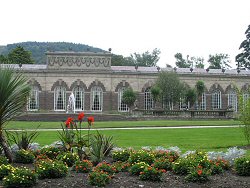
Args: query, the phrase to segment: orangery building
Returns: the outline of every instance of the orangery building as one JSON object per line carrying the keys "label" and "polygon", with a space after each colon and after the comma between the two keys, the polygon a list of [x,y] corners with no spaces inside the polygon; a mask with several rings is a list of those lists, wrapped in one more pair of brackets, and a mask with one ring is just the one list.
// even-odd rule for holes
{"label": "orangery building", "polygon": [[[181,81],[191,87],[195,87],[196,82],[201,79],[204,83],[206,88],[202,96],[201,110],[216,110],[232,108],[237,113],[239,104],[236,90],[234,86],[243,92],[243,101],[249,97],[248,91],[250,79],[250,71],[244,70],[205,69],[173,68],[146,67],[122,66],[111,66],[111,52],[100,53],[88,52],[47,52],[47,65],[33,64],[35,65],[26,64],[21,66],[17,65],[13,65],[15,69],[18,69],[26,75],[32,88],[32,91],[28,101],[27,111],[33,111],[66,112],[69,96],[73,91],[75,98],[75,111],[94,112],[126,112],[130,109],[121,101],[124,89],[130,87],[137,92],[137,105],[138,109],[147,110],[152,109],[154,102],[150,93],[150,89],[154,84],[160,71],[175,71],[179,76]],[[182,109],[181,101],[179,105],[171,106],[171,104],[156,104],[159,105],[170,105],[172,109]]]}

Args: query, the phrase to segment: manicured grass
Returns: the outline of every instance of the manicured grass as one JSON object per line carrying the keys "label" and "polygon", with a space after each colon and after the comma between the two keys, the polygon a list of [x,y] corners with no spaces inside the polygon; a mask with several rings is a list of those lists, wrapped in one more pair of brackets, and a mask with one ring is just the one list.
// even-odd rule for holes
{"label": "manicured grass", "polygon": [[[201,125],[201,126],[205,125],[209,126],[214,125],[237,125],[241,124],[240,121],[232,120],[181,120],[161,120],[157,121],[110,121],[100,122],[96,121],[94,124],[94,128],[116,127],[137,127],[158,126],[189,126],[194,125],[192,126]],[[5,127],[8,129],[34,129],[38,127],[40,124],[39,128],[43,129],[47,128],[45,129],[61,128],[61,123],[65,123],[63,122],[37,122],[17,121],[12,121]],[[82,127],[87,127],[87,123],[85,119],[82,125]]]}
{"label": "manicured grass", "polygon": [[[225,150],[230,147],[238,146],[242,146],[247,144],[240,129],[241,128],[211,128],[189,129],[183,128],[185,129],[165,129],[143,130],[105,130],[99,131],[103,134],[113,136],[115,144],[119,147],[132,147],[138,149],[144,146],[164,146],[162,147],[178,146],[182,151],[199,149],[207,151],[218,150]],[[57,131],[41,131],[38,136],[36,141],[42,145],[50,144],[55,141],[59,139]],[[87,130],[83,130],[83,134],[87,134]],[[92,129],[91,133],[96,133],[96,131]]]}

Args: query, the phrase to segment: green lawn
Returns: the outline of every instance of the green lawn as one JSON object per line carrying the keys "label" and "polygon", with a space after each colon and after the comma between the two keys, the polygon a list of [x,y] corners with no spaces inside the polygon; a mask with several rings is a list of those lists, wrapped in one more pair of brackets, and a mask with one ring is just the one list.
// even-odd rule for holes
{"label": "green lawn", "polygon": [[[162,147],[178,146],[182,151],[199,149],[208,151],[215,150],[225,150],[230,147],[237,146],[242,146],[247,144],[240,129],[241,128],[215,128],[189,129],[186,128],[182,129],[166,129],[144,130],[105,130],[99,131],[104,134],[113,136],[115,144],[119,147],[133,147],[137,149],[143,146],[164,146]],[[38,136],[36,141],[42,145],[50,144],[54,141],[58,140],[58,131],[41,131]],[[87,132],[85,129],[82,134],[86,134]],[[94,133],[97,131],[93,130],[90,132]]]}
{"label": "green lawn", "polygon": [[[216,125],[237,125],[242,124],[238,121],[232,120],[179,120],[160,120],[158,121],[112,121],[100,122],[96,121],[94,124],[94,128],[115,127],[132,127],[163,126],[180,126],[199,125],[209,125],[207,126]],[[8,129],[34,129],[38,127],[40,124],[40,128],[47,128],[51,129],[56,128],[61,128],[61,123],[64,123],[62,122],[37,122],[17,121],[12,121],[5,127]],[[83,121],[83,127],[87,127],[87,123]]]}

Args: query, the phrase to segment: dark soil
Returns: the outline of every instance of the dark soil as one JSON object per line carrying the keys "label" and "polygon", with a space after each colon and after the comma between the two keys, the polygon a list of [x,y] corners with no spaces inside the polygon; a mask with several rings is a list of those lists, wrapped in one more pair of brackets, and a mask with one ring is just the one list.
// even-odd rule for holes
{"label": "dark soil", "polygon": [[[239,176],[235,174],[235,172],[231,170],[223,172],[223,174],[210,176],[208,182],[204,183],[192,183],[184,181],[184,176],[175,175],[171,172],[164,173],[163,176],[162,181],[160,182],[141,181],[138,176],[132,176],[126,172],[122,172],[115,174],[113,179],[110,181],[112,182],[105,187],[112,188],[161,188],[200,188],[204,187],[211,188],[250,188],[250,177]],[[49,179],[39,180],[35,187],[40,188],[63,188],[72,187],[76,188],[89,187],[94,187],[89,185],[88,186],[87,177],[88,174],[78,173],[70,171],[67,177],[58,179]],[[33,169],[33,165],[24,165],[26,166]],[[16,164],[15,166],[20,166],[20,164]]]}

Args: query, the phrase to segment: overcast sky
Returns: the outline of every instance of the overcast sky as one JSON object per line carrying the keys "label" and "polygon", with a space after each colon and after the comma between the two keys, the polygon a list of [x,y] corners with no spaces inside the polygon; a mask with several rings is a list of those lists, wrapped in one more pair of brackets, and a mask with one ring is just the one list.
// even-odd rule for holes
{"label": "overcast sky", "polygon": [[235,56],[239,53],[238,49],[240,44],[245,38],[245,31],[250,23],[250,0],[0,0],[0,16],[1,20],[0,35],[0,45],[4,45],[12,43],[31,41],[44,42],[56,42],[60,41],[86,44],[92,46],[104,49],[112,48],[112,53],[127,56],[135,52],[140,53],[147,51],[151,52],[155,47],[161,50],[160,60],[157,64],[161,67],[165,67],[167,63],[175,66],[175,61],[174,54],[179,52],[185,56],[202,56],[207,60],[209,54],[222,53],[226,53],[230,55],[233,67],[235,63]]}

